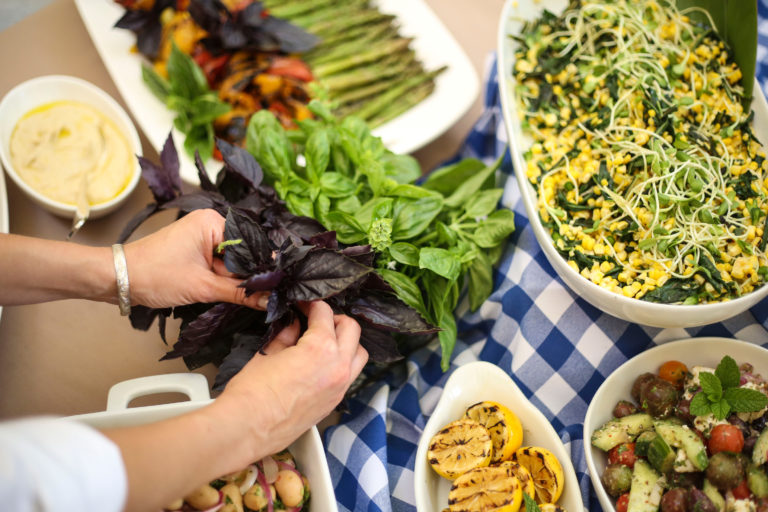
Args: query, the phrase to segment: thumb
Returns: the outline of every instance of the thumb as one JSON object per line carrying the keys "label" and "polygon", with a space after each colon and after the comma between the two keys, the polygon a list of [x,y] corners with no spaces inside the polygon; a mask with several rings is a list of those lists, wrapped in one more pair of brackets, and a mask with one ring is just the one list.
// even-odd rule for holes
{"label": "thumb", "polygon": [[246,306],[258,310],[266,311],[270,293],[269,291],[259,292],[246,296],[245,289],[238,286],[242,281],[241,279],[221,276],[213,274],[212,283],[212,302],[227,302]]}

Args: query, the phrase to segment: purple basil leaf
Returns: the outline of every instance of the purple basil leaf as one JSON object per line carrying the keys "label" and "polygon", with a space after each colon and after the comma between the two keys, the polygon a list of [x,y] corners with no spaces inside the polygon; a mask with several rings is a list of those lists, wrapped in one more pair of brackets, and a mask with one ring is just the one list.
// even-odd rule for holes
{"label": "purple basil leaf", "polygon": [[162,167],[171,182],[173,188],[179,195],[182,191],[182,181],[180,175],[180,165],[177,151],[172,137],[172,133],[169,133],[168,136],[160,153],[160,159]]}
{"label": "purple basil leaf", "polygon": [[278,269],[277,270],[269,271],[252,275],[238,286],[246,289],[246,295],[249,296],[255,292],[272,290],[278,286],[286,274],[282,270]]}
{"label": "purple basil leaf", "polygon": [[375,254],[370,245],[359,245],[344,248],[341,252],[345,255],[366,266],[373,266]]}
{"label": "purple basil leaf", "polygon": [[317,247],[322,248],[336,250],[338,249],[338,242],[336,238],[336,231],[328,231],[312,236],[309,241],[309,244]]}
{"label": "purple basil leaf", "polygon": [[219,194],[201,192],[193,194],[184,194],[163,204],[161,209],[168,209],[177,208],[184,212],[189,212],[200,209],[208,209],[206,208],[216,209],[217,211],[226,210],[227,205],[223,197],[217,195]]}
{"label": "purple basil leaf", "polygon": [[301,260],[315,247],[308,245],[295,246],[291,240],[287,240],[282,245],[277,255],[276,264],[279,269],[287,269]]}
{"label": "purple basil leaf", "polygon": [[155,60],[159,53],[160,45],[162,38],[162,27],[159,21],[155,20],[154,22],[149,23],[136,33],[137,40],[136,43],[137,48],[141,54],[151,60]]}
{"label": "purple basil leaf", "polygon": [[292,301],[308,301],[324,299],[335,295],[343,291],[348,287],[353,285],[370,273],[372,269],[356,262],[334,251],[323,249],[312,251],[295,265],[291,274],[291,281],[286,290],[286,297]]}
{"label": "purple basil leaf", "polygon": [[319,38],[309,33],[285,20],[268,16],[262,25],[263,30],[269,33],[279,41],[280,46],[280,50],[286,53],[302,53],[311,49],[319,42]]}
{"label": "purple basil leaf", "polygon": [[216,144],[226,165],[240,177],[244,181],[255,189],[259,186],[263,178],[263,172],[260,166],[249,152],[238,146],[233,145],[222,139],[217,139]]}
{"label": "purple basil leaf", "polygon": [[232,341],[232,337],[223,337],[212,340],[209,344],[202,347],[194,354],[183,356],[184,363],[189,370],[194,370],[209,364],[220,365],[231,349]]}
{"label": "purple basil leaf", "polygon": [[122,17],[115,23],[114,27],[135,31],[141,30],[147,23],[151,21],[152,13],[144,10],[126,10]]}
{"label": "purple basil leaf", "polygon": [[291,325],[296,317],[292,309],[288,309],[285,313],[280,316],[270,323],[268,328],[267,339],[271,341],[285,328]]}
{"label": "purple basil leaf", "polygon": [[159,211],[159,207],[157,203],[151,203],[129,220],[121,232],[116,243],[124,243],[143,222],[151,216]]}
{"label": "purple basil leaf", "polygon": [[173,350],[164,355],[162,360],[195,354],[200,348],[208,344],[211,340],[221,336],[228,328],[239,312],[244,306],[227,303],[219,303],[189,323],[181,332],[178,341],[174,344]]}
{"label": "purple basil leaf", "polygon": [[413,309],[409,307],[393,294],[377,292],[369,292],[364,295],[349,301],[346,310],[348,314],[365,321],[381,330],[413,334],[425,334],[438,332],[439,329],[429,324]]}
{"label": "purple basil leaf", "polygon": [[131,306],[131,309],[129,319],[133,328],[145,331],[149,330],[156,317],[168,317],[171,313],[171,308],[165,308],[161,309],[145,307],[141,305]]}
{"label": "purple basil leaf", "polygon": [[272,247],[269,240],[258,224],[247,210],[231,208],[227,214],[225,226],[225,240],[242,240],[241,243],[227,246],[224,255],[224,261],[227,269],[232,273],[245,276],[264,269],[268,265],[272,263]]}
{"label": "purple basil leaf", "polygon": [[188,7],[188,11],[195,22],[208,32],[216,32],[221,28],[222,20],[221,14],[225,13],[229,16],[229,12],[223,4],[217,0],[197,0],[190,2]]}
{"label": "purple basil leaf", "polygon": [[369,359],[371,362],[383,364],[391,363],[402,359],[402,356],[398,350],[396,341],[391,334],[387,333],[366,326],[361,329],[360,344],[365,348],[369,355]]}
{"label": "purple basil leaf", "polygon": [[253,2],[239,13],[239,18],[242,24],[250,28],[259,29],[263,24],[265,19],[263,6],[262,6],[261,2]]}
{"label": "purple basil leaf", "polygon": [[393,288],[376,272],[371,272],[361,284],[361,289],[366,290],[377,290],[387,292],[394,293]]}
{"label": "purple basil leaf", "polygon": [[266,343],[266,336],[259,334],[236,334],[234,338],[231,351],[223,360],[220,366],[214,382],[213,389],[217,391],[223,390],[229,380],[237,374]]}
{"label": "purple basil leaf", "polygon": [[271,324],[277,322],[289,312],[290,308],[283,294],[278,290],[274,290],[270,295],[268,301],[266,322]]}
{"label": "purple basil leaf", "polygon": [[184,326],[216,305],[215,303],[194,303],[173,308],[173,319],[182,319]]}
{"label": "purple basil leaf", "polygon": [[155,199],[160,205],[175,198],[178,194],[174,187],[174,179],[168,176],[164,168],[155,164],[149,160],[143,157],[138,157],[140,166],[142,170],[142,177],[146,180]]}
{"label": "purple basil leaf", "polygon": [[199,154],[199,151],[195,150],[194,161],[195,159],[195,165],[197,169],[201,189],[205,191],[218,193],[218,190],[215,185],[211,180],[208,174],[204,164]]}

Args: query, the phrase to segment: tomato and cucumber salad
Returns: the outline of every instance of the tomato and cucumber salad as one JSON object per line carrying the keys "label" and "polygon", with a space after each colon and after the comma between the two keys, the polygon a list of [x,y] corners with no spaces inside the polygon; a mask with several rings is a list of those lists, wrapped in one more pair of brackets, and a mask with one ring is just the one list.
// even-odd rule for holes
{"label": "tomato and cucumber salad", "polygon": [[740,364],[726,355],[715,368],[688,365],[680,361],[666,361],[653,373],[649,372],[636,376],[628,397],[613,405],[613,418],[591,433],[591,445],[606,452],[606,466],[601,476],[603,489],[615,499],[616,512],[702,512],[741,511],[768,512],[768,402],[768,384],[748,363]]}

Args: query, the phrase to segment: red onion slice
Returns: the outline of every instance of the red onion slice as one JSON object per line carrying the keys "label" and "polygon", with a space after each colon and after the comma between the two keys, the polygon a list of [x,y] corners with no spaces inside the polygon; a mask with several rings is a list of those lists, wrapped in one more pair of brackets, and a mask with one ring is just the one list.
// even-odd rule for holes
{"label": "red onion slice", "polygon": [[258,472],[257,478],[260,485],[261,485],[267,499],[267,512],[274,512],[273,504],[273,500],[271,494],[270,487],[267,483],[264,476],[263,472]]}

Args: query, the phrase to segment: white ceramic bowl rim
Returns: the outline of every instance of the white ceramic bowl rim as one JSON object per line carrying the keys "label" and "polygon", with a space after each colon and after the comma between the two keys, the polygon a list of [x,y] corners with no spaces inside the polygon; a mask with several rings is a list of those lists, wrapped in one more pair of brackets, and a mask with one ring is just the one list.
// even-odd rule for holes
{"label": "white ceramic bowl rim", "polygon": [[[11,89],[0,101],[0,112],[2,112],[5,104],[14,100],[14,97],[23,93],[25,89],[49,83],[51,88],[63,83],[73,85],[102,100],[112,109],[112,113],[120,120],[123,126],[119,127],[126,137],[134,155],[140,154],[142,147],[139,137],[133,122],[125,111],[110,95],[90,82],[77,77],[65,75],[43,75],[20,83]],[[58,210],[67,210],[74,214],[76,210],[76,206],[54,200],[40,193],[25,182],[16,172],[10,160],[10,155],[5,154],[4,143],[0,143],[0,159],[7,173],[21,189],[37,201],[46,205],[51,209]],[[129,182],[123,190],[116,196],[108,201],[92,205],[91,210],[93,214],[106,210],[110,210],[133,192],[141,175],[137,161],[133,167],[133,173]],[[16,125],[18,119],[8,120]],[[107,112],[101,114],[111,117]]]}

